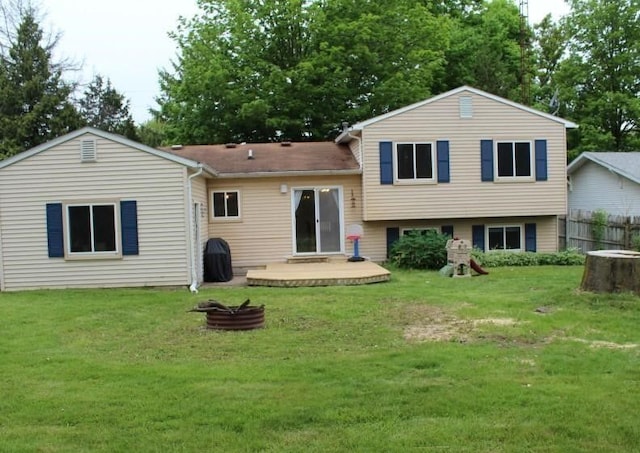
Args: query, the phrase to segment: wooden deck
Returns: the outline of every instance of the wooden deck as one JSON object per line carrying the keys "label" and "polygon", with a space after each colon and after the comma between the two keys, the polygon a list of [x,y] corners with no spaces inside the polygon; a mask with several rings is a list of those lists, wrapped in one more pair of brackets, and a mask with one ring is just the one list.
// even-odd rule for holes
{"label": "wooden deck", "polygon": [[330,260],[326,262],[296,262],[268,264],[265,269],[248,270],[246,277],[247,285],[252,286],[295,287],[349,285],[359,285],[383,282],[390,280],[390,272],[382,267],[370,261],[354,262],[343,260]]}

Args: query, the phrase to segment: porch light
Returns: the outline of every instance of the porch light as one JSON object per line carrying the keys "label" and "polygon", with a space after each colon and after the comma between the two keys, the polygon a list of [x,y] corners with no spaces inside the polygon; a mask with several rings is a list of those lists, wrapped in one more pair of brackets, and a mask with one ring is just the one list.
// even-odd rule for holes
{"label": "porch light", "polygon": [[288,190],[287,184],[281,184],[280,187],[280,192],[281,194],[285,194],[289,191]]}

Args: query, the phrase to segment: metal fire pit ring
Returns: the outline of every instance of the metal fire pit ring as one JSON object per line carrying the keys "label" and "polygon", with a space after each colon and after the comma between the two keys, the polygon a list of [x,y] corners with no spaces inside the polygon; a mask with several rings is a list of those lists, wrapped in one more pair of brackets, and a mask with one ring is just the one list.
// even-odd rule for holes
{"label": "metal fire pit ring", "polygon": [[190,311],[202,312],[206,313],[206,328],[216,330],[250,330],[264,327],[264,305],[258,306],[253,306],[249,305],[249,299],[239,306],[227,306],[214,300],[200,303]]}
{"label": "metal fire pit ring", "polygon": [[[264,327],[264,306],[254,307],[249,306],[240,311],[232,313],[221,311],[210,311],[206,313],[206,317],[207,329],[226,330],[250,330]],[[238,307],[228,307],[233,309]]]}

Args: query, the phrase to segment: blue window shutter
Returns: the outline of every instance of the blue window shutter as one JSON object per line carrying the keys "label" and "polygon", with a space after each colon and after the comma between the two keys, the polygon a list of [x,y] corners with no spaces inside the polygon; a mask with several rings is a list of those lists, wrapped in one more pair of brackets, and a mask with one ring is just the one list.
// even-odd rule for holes
{"label": "blue window shutter", "polygon": [[437,161],[438,183],[446,183],[450,182],[450,175],[449,152],[449,141],[436,141]]}
{"label": "blue window shutter", "polygon": [[122,241],[122,255],[139,255],[138,236],[137,213],[137,205],[136,201],[121,201],[120,206]]}
{"label": "blue window shutter", "polygon": [[379,142],[380,166],[380,184],[393,184],[393,147],[392,142]]}
{"label": "blue window shutter", "polygon": [[481,140],[481,181],[494,181],[493,168],[493,140]]}
{"label": "blue window shutter", "polygon": [[454,229],[453,225],[442,225],[441,228],[441,232],[442,234],[450,236],[452,239],[454,234]]}
{"label": "blue window shutter", "polygon": [[386,232],[387,240],[387,258],[391,257],[390,256],[390,252],[393,245],[400,237],[400,229],[397,227],[393,227],[391,228],[387,228]]}
{"label": "blue window shutter", "polygon": [[525,250],[529,252],[536,252],[536,223],[529,223],[525,225]]}
{"label": "blue window shutter", "polygon": [[481,251],[485,251],[485,231],[484,225],[472,225],[472,243],[473,247],[480,249]]}
{"label": "blue window shutter", "polygon": [[547,140],[535,140],[535,161],[536,181],[545,181],[548,179],[547,174]]}
{"label": "blue window shutter", "polygon": [[51,203],[46,205],[46,220],[47,228],[48,250],[48,257],[64,257],[64,247],[63,218],[62,203]]}

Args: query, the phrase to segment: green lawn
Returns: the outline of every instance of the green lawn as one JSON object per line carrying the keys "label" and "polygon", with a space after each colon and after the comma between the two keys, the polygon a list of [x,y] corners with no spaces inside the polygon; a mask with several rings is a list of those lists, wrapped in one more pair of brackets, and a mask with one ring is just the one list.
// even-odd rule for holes
{"label": "green lawn", "polygon": [[[492,268],[490,276],[452,280],[431,272],[393,271],[391,282],[367,286],[314,288],[264,288],[230,287],[207,289],[194,296],[184,289],[152,289],[41,291],[0,294],[0,452],[198,452],[203,451],[348,452],[603,452],[640,451],[640,298],[632,295],[598,295],[577,291],[583,267]],[[212,298],[231,306],[250,298],[253,304],[266,305],[266,329],[245,332],[205,331],[203,314],[185,312],[198,302]]]}

